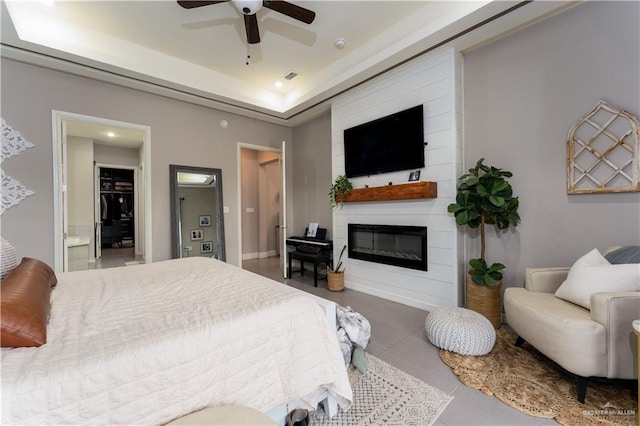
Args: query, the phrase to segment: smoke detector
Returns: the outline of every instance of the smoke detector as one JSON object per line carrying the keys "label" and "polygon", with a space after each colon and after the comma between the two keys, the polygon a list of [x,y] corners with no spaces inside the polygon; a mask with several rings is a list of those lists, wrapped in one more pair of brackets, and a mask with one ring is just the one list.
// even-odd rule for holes
{"label": "smoke detector", "polygon": [[338,38],[337,37],[334,44],[337,49],[341,50],[345,47],[346,43],[346,39],[341,37]]}

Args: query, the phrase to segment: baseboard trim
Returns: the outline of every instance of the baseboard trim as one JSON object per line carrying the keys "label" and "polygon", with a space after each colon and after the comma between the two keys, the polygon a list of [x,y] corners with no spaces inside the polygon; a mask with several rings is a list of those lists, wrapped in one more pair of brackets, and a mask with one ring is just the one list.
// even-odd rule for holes
{"label": "baseboard trim", "polygon": [[278,256],[277,251],[278,250],[267,250],[269,251],[261,252],[243,253],[242,258],[243,260],[260,259],[274,257]]}
{"label": "baseboard trim", "polygon": [[406,297],[372,288],[354,283],[345,281],[345,287],[388,300],[427,311],[431,311],[441,306],[419,301]]}

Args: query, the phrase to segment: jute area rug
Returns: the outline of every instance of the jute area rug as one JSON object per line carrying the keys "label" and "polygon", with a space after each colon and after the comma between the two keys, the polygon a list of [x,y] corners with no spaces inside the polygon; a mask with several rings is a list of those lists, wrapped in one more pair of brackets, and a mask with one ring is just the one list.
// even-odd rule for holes
{"label": "jute area rug", "polygon": [[317,425],[345,426],[366,425],[431,425],[444,410],[453,397],[445,393],[367,353],[368,371],[361,375],[354,371],[350,371],[350,381],[352,382],[354,401],[350,409],[346,411],[340,410],[333,418],[329,418],[321,409],[317,410],[313,413],[312,424]]}
{"label": "jute area rug", "polygon": [[632,389],[636,382],[593,379],[588,382],[585,404],[579,403],[576,398],[575,376],[567,372],[526,343],[520,347],[513,346],[517,336],[511,331],[499,330],[497,334],[496,345],[490,353],[484,356],[465,356],[444,350],[440,350],[440,357],[453,371],[466,386],[480,390],[488,395],[492,395],[514,408],[532,416],[554,419],[562,425],[636,425],[638,420],[637,396]]}

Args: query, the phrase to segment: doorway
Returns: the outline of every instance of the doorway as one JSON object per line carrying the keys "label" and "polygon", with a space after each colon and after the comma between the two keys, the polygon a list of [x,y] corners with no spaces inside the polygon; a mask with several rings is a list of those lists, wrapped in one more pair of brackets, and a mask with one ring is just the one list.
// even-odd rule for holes
{"label": "doorway", "polygon": [[[72,270],[122,266],[127,262],[145,263],[151,261],[152,237],[151,233],[150,148],[150,127],[54,110],[52,114],[53,127],[54,199],[54,256],[55,270],[60,272]],[[133,234],[127,248],[133,253],[134,258],[113,262],[102,262],[100,255],[104,258],[105,252],[99,253],[103,246],[101,239],[102,235],[98,213],[100,209],[100,177],[98,164],[106,168],[130,170],[134,177],[131,199],[127,201],[127,214],[131,214],[132,225],[128,228]],[[89,262],[77,261],[78,251]]]}
{"label": "doorway", "polygon": [[139,253],[141,252],[136,236],[136,230],[138,222],[138,198],[136,189],[138,181],[137,176],[137,168],[114,165],[108,165],[96,163],[95,168],[94,213],[95,233],[95,268],[105,268],[140,263],[142,259]]}
{"label": "doorway", "polygon": [[286,247],[284,243],[286,236],[286,177],[284,163],[284,142],[282,150],[247,144],[239,144],[238,148],[239,174],[239,193],[240,253],[239,258],[241,267],[244,260],[255,259],[280,258],[282,276],[286,276]]}

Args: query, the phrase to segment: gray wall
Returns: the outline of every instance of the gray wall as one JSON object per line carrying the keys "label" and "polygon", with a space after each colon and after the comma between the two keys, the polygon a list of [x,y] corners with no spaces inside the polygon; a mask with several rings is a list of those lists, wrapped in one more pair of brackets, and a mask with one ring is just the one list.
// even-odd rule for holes
{"label": "gray wall", "polygon": [[[28,256],[38,258],[52,265],[54,259],[52,163],[52,109],[151,126],[153,261],[171,258],[170,196],[169,191],[169,163],[222,169],[224,206],[229,206],[230,213],[225,215],[225,232],[228,263],[239,264],[238,249],[239,229],[238,220],[237,143],[242,142],[271,147],[279,149],[282,140],[291,141],[292,131],[288,128],[142,92],[9,60],[1,59],[2,117],[28,140],[37,146],[1,164],[4,171],[35,192],[19,205],[11,208],[2,217],[2,235],[15,246],[19,257]],[[225,119],[230,123],[226,130],[219,126],[220,119]]]}
{"label": "gray wall", "polygon": [[293,129],[293,138],[295,142],[292,150],[293,164],[293,206],[295,213],[295,228],[288,231],[296,236],[302,234],[309,222],[318,222],[321,227],[328,229],[328,238],[331,238],[333,224],[332,211],[328,196],[329,190],[332,184],[331,155],[331,114],[328,112],[319,117]]}
{"label": "gray wall", "polygon": [[140,157],[139,149],[126,148],[122,147],[103,145],[98,141],[94,141],[94,160],[99,164],[136,167],[140,164],[139,155]]}
{"label": "gray wall", "polygon": [[[507,265],[505,286],[522,285],[525,267],[569,265],[592,248],[605,249],[612,244],[640,244],[640,197],[639,193],[571,195],[566,194],[566,138],[570,127],[602,98],[636,116],[640,116],[640,35],[639,30],[640,2],[585,2],[549,19],[466,54],[464,59],[465,139],[465,170],[473,166],[479,157],[486,157],[488,163],[512,171],[514,190],[520,199],[522,224],[515,231],[498,238],[493,231],[488,234],[487,257],[488,262],[499,261]],[[467,245],[468,258],[479,257],[479,238],[472,238]]]}
{"label": "gray wall", "polygon": [[241,148],[242,214],[242,251],[243,259],[263,258],[275,255],[277,250],[276,227],[279,221],[281,182],[281,173],[279,159],[281,154],[274,152],[258,151],[253,149]]}
{"label": "gray wall", "polygon": [[90,259],[94,259],[95,236],[94,229],[94,192],[93,177],[94,173],[93,164],[94,148],[92,139],[68,136],[67,141],[67,179],[68,183],[67,196],[68,228],[68,235],[90,237],[90,243],[88,251]]}
{"label": "gray wall", "polygon": [[281,206],[280,197],[282,183],[281,174],[280,153],[264,152],[262,151],[258,153],[258,184],[259,192],[258,196],[259,220],[259,257],[275,256],[278,251],[278,243],[280,231],[277,227],[280,222],[280,210]]}
{"label": "gray wall", "polygon": [[243,258],[255,258],[259,249],[259,216],[258,193],[258,151],[242,148],[241,153],[242,208],[242,250]]}

